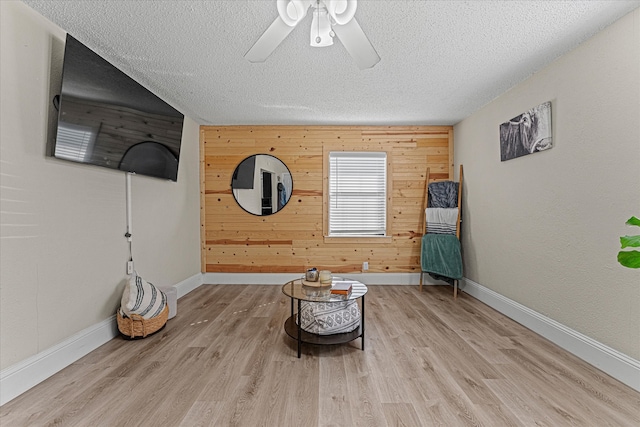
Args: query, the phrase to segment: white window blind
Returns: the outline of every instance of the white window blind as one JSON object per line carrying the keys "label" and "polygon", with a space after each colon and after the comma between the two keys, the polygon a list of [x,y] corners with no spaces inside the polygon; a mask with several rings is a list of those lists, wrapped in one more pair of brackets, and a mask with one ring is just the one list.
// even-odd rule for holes
{"label": "white window blind", "polygon": [[95,142],[97,132],[90,127],[61,122],[58,126],[55,153],[56,157],[81,162],[87,159]]}
{"label": "white window blind", "polygon": [[329,236],[386,236],[387,164],[385,152],[329,152]]}

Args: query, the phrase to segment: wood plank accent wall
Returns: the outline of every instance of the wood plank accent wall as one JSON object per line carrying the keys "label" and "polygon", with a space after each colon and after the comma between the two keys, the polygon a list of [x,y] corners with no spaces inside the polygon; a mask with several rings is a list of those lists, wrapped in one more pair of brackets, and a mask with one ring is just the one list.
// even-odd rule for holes
{"label": "wood plank accent wall", "polygon": [[[202,272],[303,272],[311,266],[339,273],[360,272],[364,261],[369,261],[369,272],[420,272],[419,264],[426,168],[430,166],[431,180],[453,179],[453,128],[449,126],[364,127],[354,126],[202,126],[200,132],[201,156]],[[384,243],[352,242],[337,243],[325,241],[323,234],[323,158],[330,149],[386,151],[390,157],[393,183],[390,215],[392,239],[386,239]],[[237,165],[245,158],[254,154],[270,154],[282,160],[289,167],[293,181],[293,191],[289,203],[281,210],[270,216],[255,216],[244,211],[235,201],[230,186],[232,175]]]}

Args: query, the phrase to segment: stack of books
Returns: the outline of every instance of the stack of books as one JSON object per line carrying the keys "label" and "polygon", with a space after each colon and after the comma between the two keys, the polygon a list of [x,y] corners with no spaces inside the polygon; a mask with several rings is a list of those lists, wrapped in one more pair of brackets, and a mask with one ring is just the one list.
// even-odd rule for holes
{"label": "stack of books", "polygon": [[345,299],[349,297],[351,295],[352,289],[352,284],[349,282],[337,282],[332,286],[331,291],[330,291],[332,295],[345,297]]}

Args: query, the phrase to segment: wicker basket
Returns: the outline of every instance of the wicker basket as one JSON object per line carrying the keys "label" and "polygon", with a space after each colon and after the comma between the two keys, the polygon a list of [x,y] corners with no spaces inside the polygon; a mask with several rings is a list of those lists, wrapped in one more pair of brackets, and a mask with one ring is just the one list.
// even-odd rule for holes
{"label": "wicker basket", "polygon": [[158,331],[164,327],[168,318],[169,308],[167,304],[158,316],[149,319],[145,319],[141,316],[134,314],[130,317],[123,317],[120,310],[117,311],[117,322],[119,331],[124,335],[131,338],[144,338]]}

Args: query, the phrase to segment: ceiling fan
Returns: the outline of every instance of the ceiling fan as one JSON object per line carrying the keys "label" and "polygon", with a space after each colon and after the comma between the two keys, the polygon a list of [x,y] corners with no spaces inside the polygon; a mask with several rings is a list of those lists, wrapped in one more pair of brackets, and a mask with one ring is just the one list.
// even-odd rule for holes
{"label": "ceiling fan", "polygon": [[251,48],[244,56],[249,62],[263,62],[305,17],[309,9],[313,9],[313,18],[311,28],[310,43],[315,48],[333,45],[333,38],[337,36],[345,48],[354,59],[360,69],[372,68],[381,59],[354,17],[357,4],[357,0],[277,0],[278,16]]}

